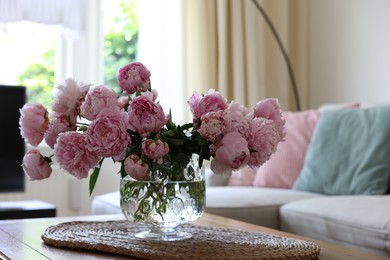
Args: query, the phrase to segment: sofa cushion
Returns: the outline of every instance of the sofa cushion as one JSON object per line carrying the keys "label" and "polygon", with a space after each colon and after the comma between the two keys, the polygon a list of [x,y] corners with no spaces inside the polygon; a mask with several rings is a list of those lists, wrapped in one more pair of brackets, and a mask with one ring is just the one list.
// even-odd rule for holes
{"label": "sofa cushion", "polygon": [[305,192],[295,191],[287,189],[267,188],[232,186],[226,187],[206,187],[206,212],[255,224],[278,229],[279,227],[279,210],[280,206],[288,202],[303,199],[321,196],[322,195]]}
{"label": "sofa cushion", "polygon": [[390,106],[385,107],[377,107],[361,109],[351,109],[327,110],[322,113],[313,135],[312,141],[308,148],[302,171],[295,183],[293,189],[321,193],[331,195],[374,194],[385,194],[388,188],[390,177]]}
{"label": "sofa cushion", "polygon": [[317,110],[305,110],[307,111],[295,112],[284,112],[283,115],[285,119],[285,128],[286,136],[284,141],[278,144],[277,150],[267,162],[256,170],[256,175],[253,184],[255,186],[281,188],[291,188],[302,170],[304,158],[314,130],[320,114]]}
{"label": "sofa cushion", "polygon": [[367,251],[371,247],[371,252],[378,253],[390,256],[390,206],[390,195],[381,196],[359,195],[347,196],[327,196],[291,202],[280,207],[281,230],[317,239],[362,249]]}

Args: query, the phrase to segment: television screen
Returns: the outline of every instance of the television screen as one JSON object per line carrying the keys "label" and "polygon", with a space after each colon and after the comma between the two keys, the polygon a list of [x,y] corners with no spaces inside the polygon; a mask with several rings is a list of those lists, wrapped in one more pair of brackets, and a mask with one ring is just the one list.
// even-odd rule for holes
{"label": "television screen", "polygon": [[25,150],[25,144],[23,139],[20,134],[19,125],[19,120],[20,114],[19,109],[26,103],[26,91],[24,86],[10,86],[0,85],[0,120],[1,124],[0,131],[0,192],[11,192],[24,191],[24,174],[21,165]]}

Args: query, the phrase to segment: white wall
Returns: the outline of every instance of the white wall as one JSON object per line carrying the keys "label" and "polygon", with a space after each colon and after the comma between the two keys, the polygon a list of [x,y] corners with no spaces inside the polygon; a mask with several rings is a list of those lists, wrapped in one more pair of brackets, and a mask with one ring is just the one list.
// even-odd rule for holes
{"label": "white wall", "polygon": [[370,102],[383,102],[390,101],[390,0],[311,0],[309,4],[309,80],[309,106],[314,108],[326,103],[336,103],[353,101]]}

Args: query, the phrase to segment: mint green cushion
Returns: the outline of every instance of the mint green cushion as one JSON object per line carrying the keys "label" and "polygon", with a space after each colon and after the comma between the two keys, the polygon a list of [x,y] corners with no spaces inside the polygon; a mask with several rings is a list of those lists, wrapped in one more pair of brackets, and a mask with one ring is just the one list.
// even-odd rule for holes
{"label": "mint green cushion", "polygon": [[328,110],[321,113],[319,121],[315,129],[305,157],[303,168],[292,189],[320,193],[328,195],[338,195],[369,194],[374,195],[385,194],[389,186],[390,174],[390,106],[359,109],[348,108],[342,109]]}

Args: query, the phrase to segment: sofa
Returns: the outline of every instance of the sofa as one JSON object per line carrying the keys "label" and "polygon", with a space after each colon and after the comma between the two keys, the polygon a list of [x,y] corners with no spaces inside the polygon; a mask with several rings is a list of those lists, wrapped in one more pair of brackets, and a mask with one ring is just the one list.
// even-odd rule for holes
{"label": "sofa", "polygon": [[[330,105],[315,109],[296,112],[284,112],[286,123],[286,137],[270,160],[257,169],[245,168],[238,170],[230,176],[222,176],[214,174],[208,169],[206,173],[206,212],[236,219],[308,237],[342,245],[385,256],[390,257],[390,105],[371,105],[345,104],[343,105]],[[96,196],[91,205],[92,214],[106,214],[121,213],[118,192]]]}

